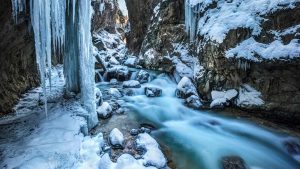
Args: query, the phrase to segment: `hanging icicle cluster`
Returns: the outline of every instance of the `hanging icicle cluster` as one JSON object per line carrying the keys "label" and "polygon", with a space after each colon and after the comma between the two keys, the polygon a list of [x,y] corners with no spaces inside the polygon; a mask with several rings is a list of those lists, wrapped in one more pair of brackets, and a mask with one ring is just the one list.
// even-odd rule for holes
{"label": "hanging icicle cluster", "polygon": [[202,5],[199,0],[185,0],[185,20],[186,32],[187,32],[189,36],[191,41],[193,41],[195,38],[197,34],[198,22],[200,16],[201,8],[202,10],[201,5]]}
{"label": "hanging icicle cluster", "polygon": [[26,12],[26,0],[14,0],[10,1],[12,2],[12,8],[13,16],[15,23],[18,23],[18,14],[22,12]]}
{"label": "hanging icicle cluster", "polygon": [[[49,82],[51,87],[51,58],[53,53],[62,53],[64,50],[64,72],[66,80],[66,90],[77,93],[81,92],[82,103],[90,114],[87,119],[89,128],[93,127],[98,121],[95,108],[94,95],[94,89],[95,85],[94,78],[94,59],[91,54],[91,46],[92,42],[91,37],[91,21],[92,9],[90,0],[30,0],[30,13],[31,21],[34,32],[36,58],[41,78],[44,93],[45,109],[47,116],[47,101],[46,76],[49,75]],[[13,16],[16,17],[20,11],[24,11],[26,8],[26,0],[12,0],[13,8]]]}

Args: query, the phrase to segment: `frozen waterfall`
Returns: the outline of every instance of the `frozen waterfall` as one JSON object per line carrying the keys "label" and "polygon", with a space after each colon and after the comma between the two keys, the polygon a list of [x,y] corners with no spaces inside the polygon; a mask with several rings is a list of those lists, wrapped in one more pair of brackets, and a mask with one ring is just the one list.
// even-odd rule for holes
{"label": "frozen waterfall", "polygon": [[[93,69],[94,65],[94,59],[91,52],[91,14],[91,0],[30,0],[30,16],[33,29],[35,42],[36,58],[40,74],[40,77],[44,91],[45,111],[47,115],[47,100],[46,79],[49,78],[49,82],[51,85],[51,76],[47,76],[51,73],[51,58],[53,54],[64,53],[64,70],[66,81],[66,91],[77,93],[81,92],[82,103],[89,113],[87,119],[89,128],[93,127],[98,121],[95,109],[94,96],[94,73]],[[26,0],[12,0],[13,16],[17,24],[17,17],[19,12],[24,12],[26,8]]]}

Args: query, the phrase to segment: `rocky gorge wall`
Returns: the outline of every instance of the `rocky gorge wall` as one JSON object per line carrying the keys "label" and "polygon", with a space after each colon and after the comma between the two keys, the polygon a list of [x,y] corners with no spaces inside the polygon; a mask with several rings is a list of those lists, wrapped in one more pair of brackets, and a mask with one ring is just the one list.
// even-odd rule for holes
{"label": "rocky gorge wall", "polygon": [[14,25],[14,21],[12,15],[12,8],[10,0],[2,0],[0,7],[0,35],[1,39],[0,44],[0,114],[5,114],[11,112],[13,107],[22,93],[29,89],[38,85],[39,83],[39,78],[35,59],[34,48],[34,42],[30,26],[29,27],[30,23],[28,13],[23,13],[18,16],[18,23]]}
{"label": "rocky gorge wall", "polygon": [[[291,123],[299,123],[300,115],[300,62],[299,58],[289,59],[263,59],[259,62],[240,58],[229,58],[225,57],[227,51],[247,39],[253,37],[258,43],[265,44],[270,44],[279,36],[272,32],[283,32],[287,29],[296,26],[300,24],[300,5],[298,4],[293,8],[287,8],[263,15],[264,20],[261,24],[262,30],[259,35],[253,36],[251,29],[243,28],[231,29],[226,35],[223,42],[219,43],[213,40],[206,39],[204,36],[198,35],[194,41],[190,42],[185,31],[184,18],[184,1],[165,0],[154,10],[151,21],[147,29],[139,30],[139,32],[147,32],[144,38],[140,36],[143,40],[139,55],[140,59],[140,64],[147,68],[172,72],[176,71],[176,64],[172,58],[176,57],[198,74],[191,77],[194,82],[203,101],[211,101],[211,90],[239,89],[242,84],[249,84],[261,93],[265,104],[261,106],[248,106],[241,107],[249,111],[254,111],[257,115],[277,119]],[[190,58],[197,58],[203,68],[196,70],[178,51],[174,44],[179,44],[187,49]],[[300,27],[295,31],[283,35],[279,35],[284,45],[288,44],[294,39],[299,39]],[[211,9],[217,8],[216,3],[208,7]],[[210,9],[207,9],[198,15],[202,16]],[[149,53],[154,57],[148,57]],[[135,29],[142,29],[140,27]]]}

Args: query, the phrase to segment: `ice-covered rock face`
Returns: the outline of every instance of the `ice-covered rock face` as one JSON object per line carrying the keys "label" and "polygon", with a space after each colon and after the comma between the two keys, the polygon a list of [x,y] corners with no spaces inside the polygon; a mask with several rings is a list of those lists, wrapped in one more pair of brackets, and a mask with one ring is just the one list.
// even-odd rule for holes
{"label": "ice-covered rock face", "polygon": [[124,81],[123,83],[123,87],[126,88],[140,88],[141,86],[140,82],[135,80],[130,80],[128,81]]}
{"label": "ice-covered rock face", "polygon": [[109,137],[109,139],[112,146],[117,147],[123,147],[124,145],[124,137],[120,130],[119,130],[116,128],[115,128],[110,132]]}
{"label": "ice-covered rock face", "polygon": [[98,110],[96,110],[99,117],[102,118],[107,118],[111,116],[112,114],[112,110],[113,112],[112,108],[108,102],[103,102],[103,104],[96,109]]}

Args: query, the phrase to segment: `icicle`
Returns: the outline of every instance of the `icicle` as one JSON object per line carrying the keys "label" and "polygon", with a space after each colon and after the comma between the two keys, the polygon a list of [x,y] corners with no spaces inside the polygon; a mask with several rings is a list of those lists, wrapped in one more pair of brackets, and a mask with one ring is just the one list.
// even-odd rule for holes
{"label": "icicle", "polygon": [[18,14],[22,12],[25,12],[26,10],[26,0],[13,0],[11,1],[12,5],[12,10],[13,16],[15,23],[18,23]]}

